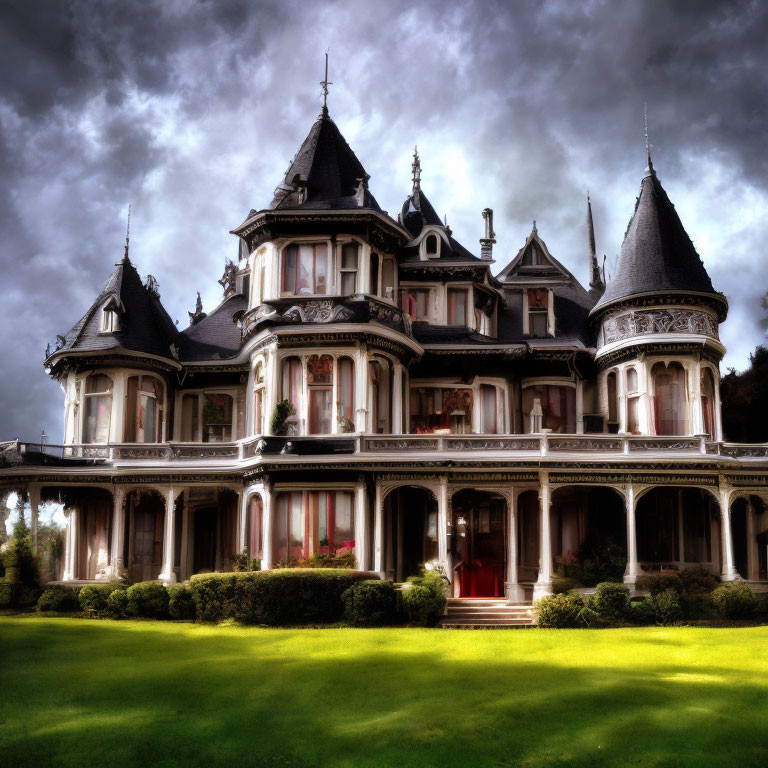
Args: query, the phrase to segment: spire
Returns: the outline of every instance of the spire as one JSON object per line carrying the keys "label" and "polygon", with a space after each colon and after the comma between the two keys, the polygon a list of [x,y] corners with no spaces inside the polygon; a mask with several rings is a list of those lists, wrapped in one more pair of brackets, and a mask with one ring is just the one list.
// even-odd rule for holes
{"label": "spire", "polygon": [[413,191],[420,190],[421,168],[417,145],[414,148],[414,159],[412,165],[412,173]]}
{"label": "spire", "polygon": [[328,86],[334,83],[328,81],[328,51],[325,54],[325,75],[324,79],[320,84],[322,88],[323,94],[323,99],[322,116],[327,118],[328,114],[327,103],[328,90]]}
{"label": "spire", "polygon": [[590,263],[590,279],[589,286],[594,289],[603,291],[605,287],[601,278],[600,269],[597,259],[593,219],[589,191],[587,191],[587,219],[588,239]]}
{"label": "spire", "polygon": [[646,173],[655,176],[655,171],[653,167],[651,156],[648,128],[647,111],[647,103],[644,103],[644,131],[646,147],[647,163]]}
{"label": "spire", "polygon": [[130,229],[131,203],[129,203],[128,209],[127,222],[126,238],[124,252],[124,261],[129,263],[129,251]]}

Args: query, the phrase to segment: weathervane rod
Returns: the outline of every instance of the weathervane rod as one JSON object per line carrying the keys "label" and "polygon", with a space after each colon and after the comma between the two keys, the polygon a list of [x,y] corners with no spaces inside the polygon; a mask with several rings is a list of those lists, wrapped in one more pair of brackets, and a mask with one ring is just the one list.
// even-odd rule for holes
{"label": "weathervane rod", "polygon": [[126,237],[124,259],[127,261],[129,258],[129,251],[130,229],[131,206],[130,202],[128,208],[127,224]]}
{"label": "weathervane rod", "polygon": [[644,102],[644,132],[646,145],[647,161],[647,171],[653,174],[654,170],[651,158],[649,135],[648,131],[647,108],[647,102]]}
{"label": "weathervane rod", "polygon": [[328,51],[325,54],[325,75],[324,80],[320,82],[323,92],[323,112],[326,113],[327,111],[327,106],[328,86],[334,83],[328,81]]}

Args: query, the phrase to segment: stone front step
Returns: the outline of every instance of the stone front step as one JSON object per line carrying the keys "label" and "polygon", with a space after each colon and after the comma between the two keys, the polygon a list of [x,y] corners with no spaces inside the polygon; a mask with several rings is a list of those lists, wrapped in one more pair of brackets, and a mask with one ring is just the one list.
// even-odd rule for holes
{"label": "stone front step", "polygon": [[440,626],[444,628],[492,628],[496,627],[505,628],[525,627],[534,625],[531,605],[522,603],[511,604],[501,599],[470,599],[450,598],[448,601],[446,615],[441,619]]}

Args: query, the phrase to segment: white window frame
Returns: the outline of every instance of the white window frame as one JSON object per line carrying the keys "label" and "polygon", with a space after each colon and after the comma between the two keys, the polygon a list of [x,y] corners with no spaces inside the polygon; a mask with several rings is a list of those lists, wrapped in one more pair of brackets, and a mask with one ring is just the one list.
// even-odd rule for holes
{"label": "white window frame", "polygon": [[183,422],[183,400],[184,396],[191,395],[198,396],[197,429],[197,439],[190,441],[183,441],[198,444],[203,444],[202,436],[203,424],[203,417],[204,395],[226,395],[232,397],[232,413],[231,436],[229,443],[238,440],[236,433],[237,413],[237,398],[238,390],[225,388],[206,388],[204,389],[194,389],[184,390],[178,393],[179,402],[177,437],[179,442],[182,442]]}

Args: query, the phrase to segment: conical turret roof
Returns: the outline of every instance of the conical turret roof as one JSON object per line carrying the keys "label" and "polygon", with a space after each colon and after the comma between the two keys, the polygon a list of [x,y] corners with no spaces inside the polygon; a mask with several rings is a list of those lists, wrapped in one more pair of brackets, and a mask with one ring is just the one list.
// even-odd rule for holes
{"label": "conical turret roof", "polygon": [[337,209],[370,208],[380,211],[380,207],[366,187],[369,176],[324,107],[286,172],[284,182],[276,189],[274,199],[270,205],[270,209],[301,208],[332,208]]}
{"label": "conical turret roof", "polygon": [[700,257],[684,228],[673,205],[651,167],[642,182],[639,196],[623,242],[616,274],[608,284],[604,293],[592,311],[594,315],[607,305],[636,296],[658,293],[685,293],[717,295]]}

